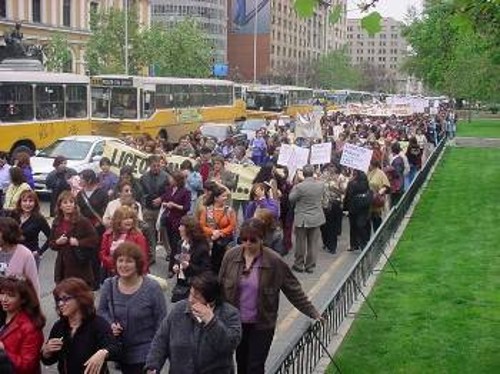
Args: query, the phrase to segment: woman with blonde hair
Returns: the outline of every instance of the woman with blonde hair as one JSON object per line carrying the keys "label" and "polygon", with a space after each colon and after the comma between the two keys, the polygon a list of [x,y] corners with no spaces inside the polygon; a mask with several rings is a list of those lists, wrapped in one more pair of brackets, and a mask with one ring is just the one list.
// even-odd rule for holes
{"label": "woman with blonde hair", "polygon": [[3,208],[8,212],[13,211],[16,207],[18,201],[22,193],[27,190],[31,190],[31,189],[28,183],[26,183],[25,177],[21,168],[14,166],[9,169],[9,171],[11,182],[7,189],[5,193],[4,203]]}
{"label": "woman with blonde hair", "polygon": [[99,238],[91,222],[80,214],[76,203],[76,199],[70,191],[63,191],[58,197],[56,205],[56,217],[53,223],[49,240],[49,245],[51,249],[57,252],[54,273],[54,279],[56,284],[69,277],[76,277],[85,281],[88,285],[93,286],[97,275],[92,271],[92,256],[95,256],[95,248],[98,246]]}
{"label": "woman with blonde hair", "polygon": [[120,244],[124,242],[131,242],[137,244],[141,250],[144,256],[143,268],[142,271],[147,274],[148,270],[148,247],[146,238],[138,227],[138,222],[137,215],[134,209],[128,206],[121,206],[114,212],[110,228],[104,233],[102,240],[100,252],[100,258],[105,271],[109,274],[115,274],[115,266],[113,258],[113,254]]}

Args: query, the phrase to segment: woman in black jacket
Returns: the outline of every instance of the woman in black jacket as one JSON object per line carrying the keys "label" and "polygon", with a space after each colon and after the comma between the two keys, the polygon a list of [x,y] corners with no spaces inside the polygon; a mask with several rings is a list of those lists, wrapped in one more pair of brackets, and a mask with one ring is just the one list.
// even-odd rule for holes
{"label": "woman in black jacket", "polygon": [[175,263],[173,266],[173,271],[177,276],[177,282],[174,288],[172,298],[172,302],[176,302],[187,298],[189,293],[189,279],[211,269],[210,248],[207,240],[197,220],[192,216],[185,216],[180,220],[179,231],[181,239],[179,243],[179,248],[175,257]]}
{"label": "woman in black jacket", "polygon": [[[41,255],[48,249],[49,243],[48,239],[50,235],[50,227],[45,217],[40,212],[40,206],[37,194],[31,190],[22,192],[17,203],[16,208],[13,213],[13,217],[19,224],[24,238],[21,244],[22,244],[32,251],[38,268]],[[45,235],[46,239],[43,245],[41,247],[39,236],[41,232]]]}
{"label": "woman in black jacket", "polygon": [[353,179],[350,180],[347,186],[344,201],[344,210],[347,210],[349,214],[350,234],[350,247],[348,251],[362,250],[368,242],[370,238],[371,229],[370,222],[370,209],[373,197],[372,193],[369,187],[367,176],[364,172],[357,170],[353,170]]}
{"label": "woman in black jacket", "polygon": [[54,159],[53,164],[54,170],[48,174],[46,181],[46,185],[47,189],[51,190],[50,211],[50,216],[54,218],[56,211],[56,203],[60,194],[64,191],[71,190],[69,179],[77,174],[75,170],[67,167],[67,159],[63,156],[58,156]]}

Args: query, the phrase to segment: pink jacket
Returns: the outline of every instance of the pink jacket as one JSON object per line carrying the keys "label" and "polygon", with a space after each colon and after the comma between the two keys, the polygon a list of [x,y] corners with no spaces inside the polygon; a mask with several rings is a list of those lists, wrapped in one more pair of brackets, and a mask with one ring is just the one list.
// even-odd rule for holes
{"label": "pink jacket", "polygon": [[19,275],[28,278],[32,281],[34,287],[38,295],[40,295],[40,286],[37,268],[33,254],[30,250],[23,245],[18,244],[10,261],[6,273],[8,275]]}

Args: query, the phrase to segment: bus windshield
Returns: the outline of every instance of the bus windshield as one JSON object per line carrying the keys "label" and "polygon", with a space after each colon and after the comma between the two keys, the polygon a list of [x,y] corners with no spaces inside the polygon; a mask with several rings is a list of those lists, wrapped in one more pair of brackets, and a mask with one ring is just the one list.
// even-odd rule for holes
{"label": "bus windshield", "polygon": [[246,104],[248,109],[262,110],[269,111],[282,111],[284,104],[283,95],[279,93],[252,92],[251,92],[247,92],[246,97]]}
{"label": "bus windshield", "polygon": [[107,87],[92,87],[92,116],[96,118],[137,119],[137,88]]}

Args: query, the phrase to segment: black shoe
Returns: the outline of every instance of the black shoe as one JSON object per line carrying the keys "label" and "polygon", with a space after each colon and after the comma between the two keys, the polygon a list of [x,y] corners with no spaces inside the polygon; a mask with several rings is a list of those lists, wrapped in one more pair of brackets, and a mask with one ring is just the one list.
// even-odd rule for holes
{"label": "black shoe", "polygon": [[298,267],[299,266],[293,265],[292,268],[292,270],[296,272],[303,273],[304,271],[303,269]]}

